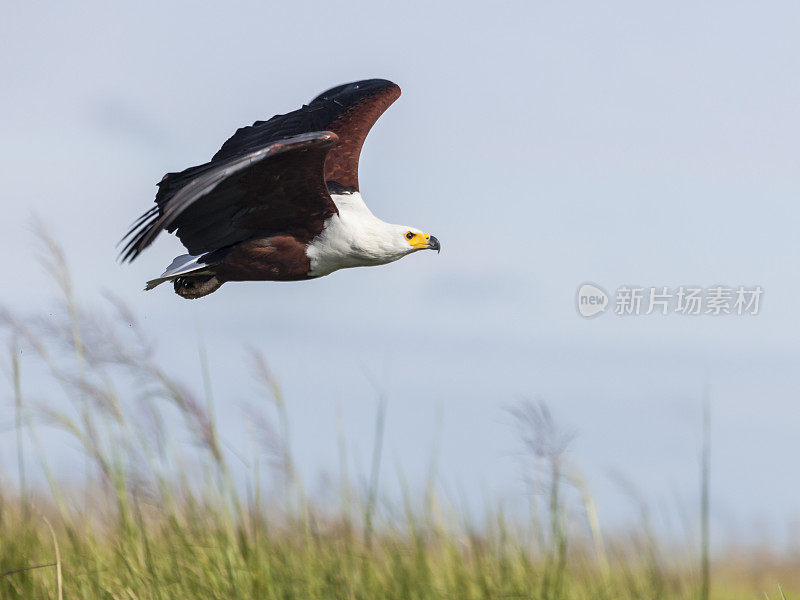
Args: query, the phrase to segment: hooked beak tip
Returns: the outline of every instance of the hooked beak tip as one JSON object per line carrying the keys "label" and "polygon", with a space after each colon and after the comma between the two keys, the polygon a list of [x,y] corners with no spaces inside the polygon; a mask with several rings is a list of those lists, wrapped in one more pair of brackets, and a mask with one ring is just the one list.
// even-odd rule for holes
{"label": "hooked beak tip", "polygon": [[432,236],[430,236],[430,238],[428,242],[428,249],[436,250],[438,254],[441,250],[441,246],[439,241],[436,237]]}

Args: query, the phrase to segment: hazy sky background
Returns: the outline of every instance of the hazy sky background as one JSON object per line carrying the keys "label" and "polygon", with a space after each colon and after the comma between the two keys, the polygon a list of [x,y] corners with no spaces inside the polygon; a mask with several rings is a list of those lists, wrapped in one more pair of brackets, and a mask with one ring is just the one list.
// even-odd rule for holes
{"label": "hazy sky background", "polygon": [[[285,388],[300,465],[309,481],[323,470],[336,472],[336,410],[340,409],[352,451],[367,464],[377,403],[374,378],[388,398],[384,481],[396,480],[397,464],[416,487],[425,482],[435,438],[441,435],[441,487],[475,499],[520,497],[524,490],[518,442],[507,408],[525,397],[546,399],[560,423],[577,434],[569,456],[588,477],[606,524],[636,521],[639,512],[611,474],[624,475],[650,502],[693,507],[697,497],[700,436],[700,397],[706,371],[710,376],[713,416],[713,526],[736,536],[778,535],[800,519],[798,372],[800,220],[800,6],[792,2],[643,3],[639,2],[400,3],[350,2],[59,4],[29,2],[9,7],[0,26],[0,165],[2,302],[20,311],[49,307],[53,291],[36,262],[30,216],[37,213],[67,250],[82,301],[100,306],[104,289],[125,297],[158,345],[161,362],[180,379],[199,382],[198,338],[207,345],[219,413],[230,440],[243,435],[240,401],[252,396],[246,348],[261,348]],[[119,266],[114,245],[136,217],[150,207],[161,175],[206,161],[237,127],[296,108],[333,84],[380,76],[399,83],[404,95],[379,121],[365,145],[360,176],[362,193],[377,216],[436,234],[443,253],[420,253],[383,268],[345,270],[315,282],[229,284],[202,301],[186,302],[165,286],[147,295],[142,286],[184,249],[165,235],[133,265]],[[762,285],[765,294],[757,317],[578,317],[574,293],[585,280],[605,286]]]}

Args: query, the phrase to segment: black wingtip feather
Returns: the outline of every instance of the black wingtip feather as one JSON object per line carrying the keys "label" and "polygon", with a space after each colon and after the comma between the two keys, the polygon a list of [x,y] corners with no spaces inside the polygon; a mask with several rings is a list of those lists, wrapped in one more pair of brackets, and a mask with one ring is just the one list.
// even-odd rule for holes
{"label": "black wingtip feather", "polygon": [[332,101],[336,103],[349,105],[358,100],[364,97],[369,96],[381,90],[394,87],[399,89],[399,86],[393,82],[386,79],[375,78],[371,79],[362,80],[336,86],[323,92],[313,99],[310,104],[326,101]]}
{"label": "black wingtip feather", "polygon": [[148,211],[139,218],[117,245],[121,244],[127,240],[127,242],[121,250],[118,259],[122,262],[131,262],[151,243],[155,236],[143,243],[143,241],[152,231],[159,219],[159,207],[157,206]]}

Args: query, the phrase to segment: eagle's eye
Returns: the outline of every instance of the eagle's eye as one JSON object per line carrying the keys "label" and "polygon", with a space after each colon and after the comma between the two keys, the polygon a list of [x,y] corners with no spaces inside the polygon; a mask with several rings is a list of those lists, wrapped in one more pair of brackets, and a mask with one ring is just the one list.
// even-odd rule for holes
{"label": "eagle's eye", "polygon": [[415,235],[413,232],[409,231],[410,232],[407,232],[405,237],[409,240],[413,239]]}

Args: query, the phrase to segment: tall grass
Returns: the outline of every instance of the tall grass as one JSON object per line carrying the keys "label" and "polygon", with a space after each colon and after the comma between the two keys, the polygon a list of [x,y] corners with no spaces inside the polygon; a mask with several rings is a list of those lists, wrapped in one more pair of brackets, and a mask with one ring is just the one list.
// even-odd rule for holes
{"label": "tall grass", "polygon": [[701,520],[701,581],[700,596],[701,600],[707,600],[710,596],[710,493],[709,487],[710,469],[711,435],[710,431],[711,425],[711,417],[710,396],[707,381],[703,388],[702,409],[702,445],[701,468],[701,504],[700,508]]}
{"label": "tall grass", "polygon": [[[55,244],[48,243],[65,321],[1,311],[0,321],[11,343],[7,365],[18,465],[18,481],[0,473],[0,599],[47,598],[126,599],[443,598],[619,599],[664,598],[755,598],[768,592],[779,598],[778,579],[786,589],[800,589],[790,562],[764,557],[714,561],[659,546],[644,521],[641,531],[605,538],[590,490],[567,457],[569,442],[544,404],[527,402],[512,409],[527,458],[531,486],[529,518],[522,520],[498,508],[477,523],[436,493],[434,466],[423,498],[414,498],[405,486],[402,500],[393,501],[380,493],[385,402],[378,401],[372,463],[364,486],[354,483],[340,425],[340,479],[326,496],[315,497],[304,489],[292,452],[289,404],[262,354],[252,351],[254,376],[262,383],[263,397],[250,399],[247,418],[255,445],[250,458],[231,453],[221,436],[214,415],[208,361],[200,350],[205,383],[200,396],[160,367],[132,312],[112,298],[105,313],[84,310],[75,302],[64,256]],[[85,476],[78,481],[58,475],[41,439],[67,435],[85,454]],[[172,442],[178,420],[190,431],[194,443],[189,450]],[[44,473],[45,486],[34,483],[34,465]]]}

